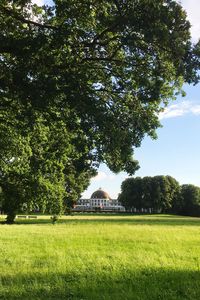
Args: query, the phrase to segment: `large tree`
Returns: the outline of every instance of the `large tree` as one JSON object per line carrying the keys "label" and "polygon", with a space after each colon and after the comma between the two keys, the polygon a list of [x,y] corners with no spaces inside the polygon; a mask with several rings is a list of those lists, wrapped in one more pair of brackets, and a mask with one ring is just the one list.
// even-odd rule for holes
{"label": "large tree", "polygon": [[143,179],[139,177],[135,177],[137,178],[128,178],[122,182],[121,188],[121,192],[119,195],[118,199],[123,206],[128,210],[135,208],[140,209],[146,206],[143,206]]}
{"label": "large tree", "polygon": [[[103,1],[95,0],[89,1],[55,0],[52,6],[39,7],[26,0],[2,0],[0,4],[0,93],[1,115],[0,136],[2,137],[1,162],[2,187],[6,195],[8,186],[5,180],[12,172],[13,160],[18,162],[18,172],[14,180],[16,187],[22,185],[25,196],[27,188],[31,192],[31,182],[35,182],[35,197],[42,189],[52,195],[53,203],[56,203],[57,189],[63,199],[69,191],[78,195],[88,183],[101,161],[105,162],[114,173],[123,170],[132,175],[139,166],[133,158],[134,147],[139,147],[145,133],[155,139],[155,131],[159,124],[158,115],[163,106],[180,91],[183,82],[196,83],[198,79],[197,71],[199,67],[199,44],[192,45],[190,39],[190,25],[180,4],[171,0],[123,0]],[[7,146],[13,137],[11,144],[18,148],[19,152],[8,150]],[[42,153],[37,154],[37,142]],[[37,124],[40,124],[41,133],[37,132]],[[12,134],[7,138],[7,130],[11,130]],[[21,175],[27,184],[22,184]],[[53,149],[55,155],[48,156]],[[50,186],[55,192],[49,193]],[[12,124],[8,121],[12,115]],[[49,188],[40,189],[41,185]],[[67,136],[66,141],[61,133]],[[4,125],[8,127],[4,133]],[[24,160],[19,156],[24,155]]]}
{"label": "large tree", "polygon": [[161,176],[156,176],[152,177],[151,182],[151,196],[152,206],[156,212],[169,212],[172,207],[174,200],[175,202],[178,196],[179,198],[180,187],[178,182],[173,177],[169,176],[165,176],[159,175]]}

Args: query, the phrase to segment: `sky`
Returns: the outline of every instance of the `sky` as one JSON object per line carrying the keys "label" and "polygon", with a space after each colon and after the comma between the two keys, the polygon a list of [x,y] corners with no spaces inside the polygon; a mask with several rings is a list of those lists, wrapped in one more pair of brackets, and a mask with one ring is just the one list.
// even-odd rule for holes
{"label": "sky", "polygon": [[[158,140],[152,140],[148,137],[144,138],[141,147],[136,149],[134,158],[138,160],[141,168],[136,172],[134,176],[141,176],[170,175],[177,179],[180,184],[190,183],[195,185],[200,186],[200,139],[198,135],[200,131],[200,84],[194,86],[184,85],[183,89],[186,93],[186,98],[179,97],[169,105],[165,112],[160,115],[160,119],[162,127],[157,130]],[[107,192],[112,198],[116,198],[120,192],[121,182],[129,176],[123,172],[116,174],[112,173],[103,163],[99,169],[98,175],[91,179],[91,182],[87,190],[82,194],[82,198],[90,198],[91,194],[100,187]],[[192,26],[191,30],[192,39],[195,43],[200,37],[200,20],[199,16],[200,6],[200,0],[183,0],[179,1],[186,11],[190,22]],[[33,0],[40,5],[48,2],[48,0]]]}

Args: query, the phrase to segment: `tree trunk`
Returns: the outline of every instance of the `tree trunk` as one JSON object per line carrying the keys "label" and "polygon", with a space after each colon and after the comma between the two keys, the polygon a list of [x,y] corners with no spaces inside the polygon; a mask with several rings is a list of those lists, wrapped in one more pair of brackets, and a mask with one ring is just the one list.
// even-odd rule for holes
{"label": "tree trunk", "polygon": [[14,211],[12,211],[7,214],[6,223],[9,224],[13,224],[16,216],[16,212]]}

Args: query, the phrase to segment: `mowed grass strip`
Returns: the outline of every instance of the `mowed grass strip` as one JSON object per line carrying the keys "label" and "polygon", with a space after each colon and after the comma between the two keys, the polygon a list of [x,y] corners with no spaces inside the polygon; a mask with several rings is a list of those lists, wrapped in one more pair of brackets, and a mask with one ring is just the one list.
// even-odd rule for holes
{"label": "mowed grass strip", "polygon": [[56,225],[51,225],[49,217],[40,217],[36,220],[17,220],[17,225],[0,225],[0,299],[95,299],[137,299],[161,299],[165,300],[200,299],[200,219],[165,215],[134,216],[112,215],[90,215],[78,216],[63,217]]}

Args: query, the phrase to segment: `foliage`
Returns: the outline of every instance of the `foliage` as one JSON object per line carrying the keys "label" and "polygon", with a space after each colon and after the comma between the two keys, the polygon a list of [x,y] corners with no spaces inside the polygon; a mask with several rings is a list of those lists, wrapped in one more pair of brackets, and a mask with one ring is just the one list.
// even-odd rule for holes
{"label": "foliage", "polygon": [[157,212],[165,212],[170,210],[173,204],[179,196],[179,184],[173,177],[169,176],[156,176],[152,177],[146,177],[142,178],[138,177],[134,178],[129,178],[122,182],[121,191],[122,191],[119,196],[119,200],[127,209],[134,208],[140,209],[145,208],[150,208]]}
{"label": "foliage", "polygon": [[179,196],[175,202],[174,203],[173,207],[173,211],[180,214],[192,216],[200,216],[200,188],[191,184],[185,184],[181,186],[181,192]]}
{"label": "foliage", "polygon": [[129,178],[122,182],[121,188],[122,192],[119,195],[118,199],[126,209],[129,209],[133,207],[137,208],[141,208],[142,194],[142,179],[139,177],[135,177],[137,178]]}
{"label": "foliage", "polygon": [[145,134],[155,138],[155,131],[159,124],[158,115],[163,106],[179,92],[184,81],[195,84],[198,80],[199,58],[199,44],[193,46],[190,41],[189,24],[185,13],[176,1],[168,0],[132,1],[128,0],[104,1],[73,1],[55,0],[53,6],[38,6],[27,0],[6,1],[2,0],[0,6],[0,95],[1,102],[0,127],[1,146],[0,157],[1,186],[5,197],[4,205],[7,213],[14,215],[24,201],[31,207],[35,203],[47,211],[57,214],[62,212],[64,203],[72,203],[88,185],[90,177],[94,174],[100,163],[105,162],[114,173],[123,170],[133,175],[139,164],[133,158],[134,148],[139,146]]}
{"label": "foliage", "polygon": [[152,191],[151,196],[152,202],[154,207],[156,211],[165,212],[169,211],[172,207],[173,203],[178,196],[179,192],[179,183],[173,177],[169,176],[154,176],[156,177],[152,177],[151,188]]}
{"label": "foliage", "polygon": [[142,178],[138,177],[134,178],[129,178],[122,182],[121,188],[121,192],[118,199],[128,210],[135,208],[140,210],[143,208],[151,208],[155,212],[171,212],[177,214],[192,216],[200,216],[200,188],[191,184],[185,184],[181,186],[179,184],[173,177],[169,176],[155,176],[153,177],[146,177]]}

